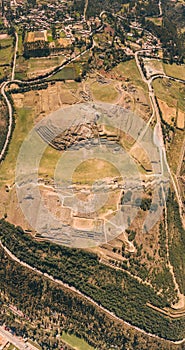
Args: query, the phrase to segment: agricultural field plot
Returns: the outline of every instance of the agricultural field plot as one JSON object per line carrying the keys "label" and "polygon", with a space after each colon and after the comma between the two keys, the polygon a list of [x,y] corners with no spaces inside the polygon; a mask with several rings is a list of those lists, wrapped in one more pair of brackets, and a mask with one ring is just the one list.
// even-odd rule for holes
{"label": "agricultural field plot", "polygon": [[45,30],[42,31],[28,32],[25,40],[28,44],[30,42],[43,41],[47,41],[47,31]]}
{"label": "agricultural field plot", "polygon": [[171,81],[169,81],[169,79],[162,78],[164,79],[158,79],[154,80],[153,85],[157,98],[162,100],[166,102],[169,106],[176,106],[178,105],[179,110],[185,111],[185,101],[184,97],[185,93],[185,88],[183,84],[177,82]]}
{"label": "agricultural field plot", "polygon": [[179,157],[184,140],[184,132],[181,130],[176,129],[174,133],[172,142],[171,142],[167,151],[167,156],[169,164],[173,172],[176,173],[178,167],[179,161]]}
{"label": "agricultural field plot", "polygon": [[29,60],[24,59],[24,57],[20,55],[21,56],[17,57],[15,69],[15,78],[18,79],[23,80],[21,79],[26,80],[27,78],[28,61]]}
{"label": "agricultural field plot", "polygon": [[21,30],[18,34],[18,54],[19,56],[23,54],[23,43],[22,32]]}
{"label": "agricultural field plot", "polygon": [[11,61],[13,53],[13,39],[10,37],[3,39],[0,38],[0,65],[9,64],[11,63]]}
{"label": "agricultural field plot", "polygon": [[9,76],[11,72],[11,64],[14,51],[13,50],[13,39],[7,35],[6,38],[1,39],[1,34],[0,36],[0,79],[2,79]]}
{"label": "agricultural field plot", "polygon": [[27,77],[29,78],[33,78],[43,74],[45,74],[53,69],[58,66],[62,64],[65,60],[65,56],[63,55],[61,56],[45,58],[31,58],[27,61],[28,65],[27,72]]}
{"label": "agricultural field plot", "polygon": [[[158,79],[153,82],[154,88],[157,96],[160,109],[162,113],[162,117],[164,121],[167,125],[163,125],[164,136],[166,143],[167,157],[171,168],[174,173],[176,173],[178,165],[179,159],[179,153],[181,149],[183,144],[184,134],[184,121],[185,105],[184,94],[185,90],[184,85],[176,82],[171,82],[166,79]],[[172,130],[167,126],[169,125],[172,126]]]}
{"label": "agricultural field plot", "polygon": [[75,68],[75,65],[69,65],[65,67],[60,71],[54,75],[50,78],[49,77],[48,81],[59,80],[57,81],[68,80],[75,80],[78,76],[77,72]]}
{"label": "agricultural field plot", "polygon": [[43,75],[49,72],[56,67],[62,64],[66,59],[64,55],[59,55],[61,56],[51,56],[47,58],[36,58],[24,59],[24,57],[20,55],[17,59],[15,72],[15,76],[17,79],[21,79],[34,78],[40,75]]}
{"label": "agricultural field plot", "polygon": [[176,120],[177,114],[177,110],[176,106],[170,106],[165,102],[159,99],[158,100],[159,106],[162,113],[163,118],[168,124],[173,125]]}

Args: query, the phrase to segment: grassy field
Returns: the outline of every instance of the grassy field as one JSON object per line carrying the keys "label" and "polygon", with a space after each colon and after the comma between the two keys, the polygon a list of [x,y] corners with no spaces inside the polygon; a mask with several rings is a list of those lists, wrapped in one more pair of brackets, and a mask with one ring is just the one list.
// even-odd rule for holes
{"label": "grassy field", "polygon": [[44,177],[45,177],[47,174],[49,178],[53,178],[54,177],[54,173],[57,162],[60,158],[62,154],[62,153],[56,150],[49,146],[48,146],[45,151],[41,160],[39,168],[39,176]]}
{"label": "grassy field", "polygon": [[178,103],[178,108],[182,110],[183,111],[185,111],[185,98],[184,100],[185,92],[185,88],[183,84],[176,82],[169,81],[169,79],[158,79],[154,80],[153,85],[157,98],[158,98],[166,102],[170,107],[175,107]]}
{"label": "grassy field", "polygon": [[181,79],[184,79],[185,81],[185,65],[178,65],[174,63],[172,65],[163,63],[164,72],[167,74],[165,75],[167,75]]}
{"label": "grassy field", "polygon": [[49,43],[53,41],[52,35],[52,31],[50,30],[48,31],[47,32],[47,38]]}
{"label": "grassy field", "polygon": [[18,36],[18,54],[21,55],[22,55],[23,51],[23,44],[22,37],[22,33],[19,33]]}
{"label": "grassy field", "polygon": [[184,137],[184,132],[180,130],[177,129],[175,132],[175,133],[172,144],[171,143],[170,148],[168,152],[167,151],[167,156],[170,167],[174,173],[176,173],[179,162],[179,156],[181,149],[183,145]]}
{"label": "grassy field", "polygon": [[61,65],[64,62],[65,58],[64,56],[53,57],[47,58],[30,58],[29,60],[25,60],[22,56],[17,57],[16,70],[16,78],[19,79],[25,79],[30,77],[39,75],[43,73],[45,71],[51,70],[57,66]]}
{"label": "grassy field", "polygon": [[1,47],[0,52],[0,65],[6,64],[10,64],[11,62],[12,57],[13,53],[13,40],[12,38],[8,38],[6,39],[1,39],[0,42]]}
{"label": "grassy field", "polygon": [[17,57],[16,61],[15,76],[16,79],[20,79],[20,80],[28,78],[27,77],[27,75],[28,61],[23,58],[23,56],[19,55],[21,56]]}
{"label": "grassy field", "polygon": [[110,102],[110,103],[115,101],[118,97],[119,96],[118,93],[114,87],[113,84],[103,84],[96,82],[94,82],[91,86],[91,88],[93,95],[95,99],[96,100],[104,102]]}
{"label": "grassy field", "polygon": [[79,338],[74,335],[70,335],[64,332],[63,331],[62,339],[64,342],[68,344],[76,350],[94,350],[94,348],[92,346],[88,345],[88,343],[84,341],[85,340]]}
{"label": "grassy field", "polygon": [[112,71],[130,80],[130,82],[131,82],[137,86],[141,86],[146,91],[148,91],[147,85],[144,83],[142,79],[136,64],[135,59],[120,63],[117,67],[115,67]]}
{"label": "grassy field", "polygon": [[15,130],[14,130],[11,142],[9,148],[8,153],[5,160],[1,165],[0,178],[0,186],[2,183],[11,182],[11,184],[14,180],[16,161],[20,146],[33,125],[33,116],[32,112],[28,109],[22,108],[17,110],[17,114]]}
{"label": "grassy field", "polygon": [[73,174],[73,182],[76,183],[83,183],[92,184],[94,181],[103,179],[107,177],[115,177],[120,175],[119,171],[118,170],[114,165],[104,160],[98,159],[90,159],[88,160],[83,162],[76,168],[74,173]]}
{"label": "grassy field", "polygon": [[77,74],[75,68],[72,66],[69,66],[65,67],[59,72],[54,75],[50,78],[48,79],[49,81],[52,80],[75,80],[73,79],[77,78]]}
{"label": "grassy field", "polygon": [[28,73],[37,71],[42,70],[53,68],[56,66],[60,65],[64,60],[64,56],[57,56],[59,57],[41,58],[31,58],[29,59],[28,68]]}

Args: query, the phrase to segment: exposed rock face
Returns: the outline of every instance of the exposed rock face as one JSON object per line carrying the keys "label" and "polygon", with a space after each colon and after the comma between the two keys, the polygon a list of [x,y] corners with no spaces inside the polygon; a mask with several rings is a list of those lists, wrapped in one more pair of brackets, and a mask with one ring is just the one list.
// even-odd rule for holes
{"label": "exposed rock face", "polygon": [[59,132],[56,137],[56,128],[52,125],[50,126],[46,125],[42,125],[37,128],[37,132],[45,142],[49,144],[54,148],[60,151],[63,151],[72,146],[76,146],[80,147],[86,143],[96,144],[99,139],[102,143],[105,141],[119,142],[119,135],[115,134],[109,134],[104,130],[102,126],[99,125],[94,122],[90,122],[73,126],[61,133]]}

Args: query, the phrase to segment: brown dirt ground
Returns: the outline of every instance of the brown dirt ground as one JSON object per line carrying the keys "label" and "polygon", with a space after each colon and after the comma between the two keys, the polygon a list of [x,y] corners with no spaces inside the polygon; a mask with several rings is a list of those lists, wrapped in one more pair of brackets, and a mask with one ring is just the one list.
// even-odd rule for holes
{"label": "brown dirt ground", "polygon": [[172,107],[170,106],[165,102],[159,99],[158,100],[159,106],[161,110],[163,118],[168,124],[173,124],[172,118],[176,119],[176,107]]}
{"label": "brown dirt ground", "polygon": [[178,109],[177,122],[177,127],[180,129],[184,129],[185,125],[185,113],[183,111],[179,110]]}

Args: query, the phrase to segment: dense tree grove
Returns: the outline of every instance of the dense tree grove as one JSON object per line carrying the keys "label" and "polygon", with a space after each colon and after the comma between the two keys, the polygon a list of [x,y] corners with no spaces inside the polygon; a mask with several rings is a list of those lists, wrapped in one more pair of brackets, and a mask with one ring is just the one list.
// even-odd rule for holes
{"label": "dense tree grove", "polygon": [[3,243],[21,260],[38,269],[44,273],[46,272],[54,277],[76,288],[88,296],[93,298],[95,301],[113,312],[121,318],[145,330],[156,334],[164,338],[176,340],[184,337],[185,320],[183,318],[175,320],[171,320],[150,308],[145,304],[148,302],[159,307],[163,307],[168,305],[166,298],[157,296],[153,289],[140,283],[125,272],[116,270],[100,263],[97,255],[78,249],[70,249],[47,242],[39,242],[29,236],[28,234],[24,233],[20,227],[15,227],[2,219],[0,222],[0,236]]}
{"label": "dense tree grove", "polygon": [[89,0],[87,10],[87,16],[89,17],[99,15],[101,12],[102,11],[106,10],[115,12],[115,13],[121,9],[123,4],[126,4],[130,1],[126,0],[117,0],[115,1],[109,0],[103,1],[105,0],[96,1],[98,0]]}
{"label": "dense tree grove", "polygon": [[164,56],[164,59],[169,59],[171,64],[172,62],[173,64],[174,58],[182,64],[185,56],[185,47],[184,34],[182,34],[178,32],[176,24],[172,21],[171,21],[167,18],[165,16],[162,22],[162,26],[155,25],[152,21],[148,20],[147,20],[145,24],[145,29],[149,30],[150,31],[159,38],[162,44]]}
{"label": "dense tree grove", "polygon": [[1,123],[0,132],[0,153],[2,149],[5,141],[6,140],[6,136],[8,127],[8,119],[7,117],[8,113],[7,108],[3,100],[2,96],[0,96],[0,103],[1,115],[0,119]]}
{"label": "dense tree grove", "polygon": [[179,207],[173,192],[172,193],[170,192],[167,203],[168,219],[168,223],[169,231],[170,255],[171,263],[173,264],[175,273],[180,289],[182,293],[185,293],[185,237],[185,231],[182,225],[182,224],[179,212]]}
{"label": "dense tree grove", "polygon": [[49,45],[49,43],[45,41],[41,40],[39,40],[35,42],[28,42],[24,43],[24,56],[25,58],[47,56],[50,54]]}
{"label": "dense tree grove", "polygon": [[[39,343],[43,349],[51,349],[60,348],[61,344],[57,335],[63,331],[74,334],[79,337],[83,337],[86,341],[98,350],[118,349],[123,350],[127,348],[131,350],[159,349],[164,350],[179,350],[183,347],[173,345],[168,342],[152,338],[110,318],[103,312],[80,297],[68,290],[58,286],[44,277],[40,276],[17,263],[11,260],[0,247],[0,254],[1,304],[5,305],[7,310],[10,305],[13,305],[22,312],[21,323],[16,321],[17,317],[10,316],[8,312],[3,312],[4,307],[1,308],[1,322],[5,322],[17,335],[24,335],[31,338]],[[48,333],[48,325],[50,325],[50,330]]]}

